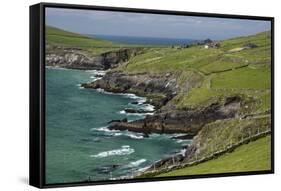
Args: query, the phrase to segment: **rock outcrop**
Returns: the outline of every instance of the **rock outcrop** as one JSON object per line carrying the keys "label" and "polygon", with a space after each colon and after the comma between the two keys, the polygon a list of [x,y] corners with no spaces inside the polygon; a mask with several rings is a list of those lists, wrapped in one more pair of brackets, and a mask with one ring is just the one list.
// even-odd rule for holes
{"label": "rock outcrop", "polygon": [[162,76],[158,75],[140,74],[135,75],[126,74],[118,72],[108,72],[102,79],[92,82],[93,83],[82,84],[82,87],[87,88],[91,88],[96,89],[100,88],[110,92],[119,93],[134,93],[140,96],[144,96],[148,97],[148,102],[152,104],[158,108],[164,105],[176,95],[179,89],[177,82],[176,77],[169,75]]}
{"label": "rock outcrop", "polygon": [[220,119],[234,118],[240,108],[240,104],[241,100],[240,97],[229,97],[231,98],[226,98],[224,103],[214,103],[202,109],[188,110],[174,110],[162,113],[156,113],[151,116],[147,116],[146,118],[127,123],[121,122],[112,123],[108,129],[123,130],[127,130],[136,132],[140,132],[145,134],[156,133],[185,133],[191,137],[196,135],[201,129],[204,125],[213,121]]}
{"label": "rock outcrop", "polygon": [[118,66],[120,64],[126,62],[132,57],[142,52],[142,48],[136,48],[120,49],[113,51],[106,52],[96,56],[91,56],[87,52],[80,50],[75,50],[62,48],[58,50],[50,52],[47,51],[46,56],[46,65],[48,66],[61,67],[75,69],[80,69],[89,70],[93,69],[98,70],[106,70],[110,68],[114,68]]}

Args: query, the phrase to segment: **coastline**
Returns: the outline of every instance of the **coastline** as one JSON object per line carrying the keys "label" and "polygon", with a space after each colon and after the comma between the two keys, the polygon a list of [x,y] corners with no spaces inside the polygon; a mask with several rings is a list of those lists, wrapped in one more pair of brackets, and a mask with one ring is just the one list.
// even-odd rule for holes
{"label": "coastline", "polygon": [[[99,89],[98,90],[94,90],[103,94],[116,95],[118,95],[130,98],[136,101],[129,102],[129,106],[131,104],[138,107],[141,107],[142,103],[145,107],[149,107],[151,109],[148,109],[148,113],[124,113],[123,112],[125,119],[127,115],[135,115],[144,118],[148,115],[153,115],[155,111],[154,106],[147,103],[147,98],[138,96],[136,94],[130,93],[118,93],[110,92]],[[105,129],[101,129],[99,130],[108,132],[107,131],[111,133],[117,134],[122,132],[122,136],[126,134],[128,134],[128,138],[129,137],[133,139],[139,139],[141,142],[141,139],[147,138],[142,132],[140,135],[134,132],[130,133],[131,132],[127,130],[123,131],[115,130],[111,130],[107,127],[114,122],[109,123],[108,121],[108,126],[103,128],[107,128]],[[87,71],[93,74],[90,78],[91,82],[95,81],[100,79],[100,75],[101,73],[105,73],[105,71],[97,70],[89,70]],[[150,167],[153,162],[148,165],[144,167],[139,168],[139,169],[134,171],[133,175],[129,175],[125,177],[123,176],[124,177],[114,178],[116,179],[129,178],[135,176],[140,173],[141,173]],[[175,139],[175,142],[181,143],[181,140],[185,141],[186,139],[176,139],[176,137],[180,137],[184,135],[181,134],[171,134],[170,136],[169,134],[169,139]],[[49,69],[60,70],[72,70],[76,71],[78,69],[71,69],[56,67],[45,67]],[[153,137],[159,135],[157,134],[151,134],[151,138],[153,139]],[[102,151],[101,153],[97,153],[96,156],[99,156],[103,154]],[[93,78],[96,75],[98,75],[98,79]],[[179,150],[183,149],[180,145]],[[128,120],[128,122],[133,122],[132,120]],[[96,155],[92,155],[93,158]],[[138,103],[133,103],[133,102],[137,102]],[[94,130],[97,131],[97,129]],[[171,155],[173,155],[172,152]]]}
{"label": "coastline", "polygon": [[[70,68],[74,68],[82,70],[89,69],[107,69],[106,73],[97,76],[92,80],[81,84],[79,88],[93,89],[102,93],[122,95],[127,94],[146,98],[142,103],[153,109],[148,114],[146,110],[128,107],[121,110],[119,114],[144,116],[140,119],[129,120],[125,119],[118,120],[112,119],[106,128],[110,131],[140,133],[144,138],[155,134],[165,134],[183,133],[178,139],[192,139],[191,146],[184,145],[182,155],[176,154],[169,158],[158,161],[160,167],[166,164],[191,160],[200,156],[205,157],[212,153],[222,150],[226,147],[240,142],[243,138],[256,135],[260,132],[268,130],[271,126],[270,99],[270,57],[264,55],[256,60],[251,60],[251,52],[263,51],[264,47],[269,50],[270,46],[269,32],[265,32],[246,37],[220,41],[218,46],[204,47],[204,43],[188,47],[168,47],[164,49],[128,49],[112,50],[106,49],[100,50],[85,60],[83,50],[56,48],[50,50],[49,64]],[[253,41],[252,46],[248,47],[249,41]],[[261,39],[266,40],[265,44],[260,42]],[[140,103],[136,102],[131,104],[137,106]],[[237,60],[237,54],[243,57]],[[239,49],[239,52],[233,51]]]}

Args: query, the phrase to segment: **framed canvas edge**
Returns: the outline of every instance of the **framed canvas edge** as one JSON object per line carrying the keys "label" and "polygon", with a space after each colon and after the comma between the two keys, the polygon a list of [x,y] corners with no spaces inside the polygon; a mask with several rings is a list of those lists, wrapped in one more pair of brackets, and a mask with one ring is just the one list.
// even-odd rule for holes
{"label": "framed canvas edge", "polygon": [[[30,32],[30,45],[33,43],[39,43],[39,47],[40,47],[38,60],[40,65],[39,70],[40,75],[39,80],[40,84],[39,87],[32,88],[32,72],[30,68],[30,119],[36,115],[31,108],[32,99],[31,95],[36,95],[40,98],[38,111],[40,111],[39,116],[40,125],[39,126],[39,141],[35,143],[39,144],[39,150],[33,151],[30,150],[29,171],[34,171],[31,162],[31,158],[39,154],[39,168],[36,172],[39,176],[39,181],[35,183],[30,178],[29,184],[36,187],[41,188],[71,187],[76,186],[102,185],[111,184],[136,183],[147,182],[162,181],[207,178],[215,178],[235,176],[257,175],[270,174],[274,174],[275,152],[274,115],[274,77],[275,73],[274,66],[274,17],[263,16],[241,15],[210,13],[178,11],[165,10],[145,9],[118,7],[97,6],[55,3],[38,3],[29,7],[39,7],[40,16],[39,21],[39,41],[33,39]],[[221,18],[238,19],[263,20],[271,22],[271,125],[271,169],[269,170],[243,172],[234,172],[211,174],[192,175],[168,177],[148,178],[129,179],[119,180],[94,181],[84,182],[73,182],[65,183],[47,184],[45,181],[45,139],[45,8],[62,8],[77,9],[94,10],[130,12],[145,13],[188,16],[211,17]],[[31,148],[31,143],[35,136],[31,133],[34,128],[30,123],[30,144],[29,148]],[[31,58],[34,53],[30,48],[30,66],[33,67],[35,63],[32,63]],[[30,30],[33,28],[31,20],[35,18],[30,18]],[[32,94],[33,89],[37,93]]]}

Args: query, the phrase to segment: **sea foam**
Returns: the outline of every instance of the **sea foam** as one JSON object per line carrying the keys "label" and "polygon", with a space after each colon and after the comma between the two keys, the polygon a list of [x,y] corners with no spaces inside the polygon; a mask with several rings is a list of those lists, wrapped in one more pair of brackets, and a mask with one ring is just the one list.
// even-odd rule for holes
{"label": "sea foam", "polygon": [[119,149],[118,149],[107,151],[101,152],[95,155],[90,155],[91,157],[98,158],[103,158],[111,156],[118,156],[129,155],[135,152],[135,150],[128,145],[124,145]]}
{"label": "sea foam", "polygon": [[147,161],[146,159],[141,159],[136,161],[130,162],[128,166],[131,167],[136,167],[143,163]]}
{"label": "sea foam", "polygon": [[144,138],[142,133],[135,133],[127,131],[113,130],[107,128],[109,127],[105,126],[104,127],[96,128],[92,128],[91,131],[95,131],[102,132],[106,135],[113,136],[126,136],[131,138],[132,139],[142,139]]}

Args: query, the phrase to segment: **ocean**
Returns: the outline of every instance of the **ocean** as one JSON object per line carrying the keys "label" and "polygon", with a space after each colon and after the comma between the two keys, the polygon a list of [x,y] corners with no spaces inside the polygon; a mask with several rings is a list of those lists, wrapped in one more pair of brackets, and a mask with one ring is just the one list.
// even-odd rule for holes
{"label": "ocean", "polygon": [[[97,80],[96,73],[102,74],[104,72],[98,71],[84,71],[65,69],[60,69],[46,68],[46,167],[46,184],[105,180],[114,179],[129,178],[144,170],[154,162],[159,160],[181,152],[182,146],[191,142],[185,141],[170,138],[177,135],[167,135],[153,134],[148,138],[144,138],[142,134],[126,131],[108,130],[108,122],[112,120],[123,119],[134,120],[142,118],[147,114],[130,114],[124,112],[124,108],[141,108],[146,110],[148,114],[153,114],[153,106],[145,104],[145,98],[139,97],[132,94],[113,94],[102,90],[84,89],[80,87],[81,83]],[[138,105],[131,102],[139,101]]]}
{"label": "ocean", "polygon": [[125,36],[121,36],[103,35],[93,35],[89,34],[85,36],[87,36],[95,38],[99,38],[102,39],[107,40],[118,43],[130,44],[147,45],[180,45],[191,44],[196,42],[200,42],[200,40],[191,39],[173,38],[165,38],[147,37],[143,37]]}

